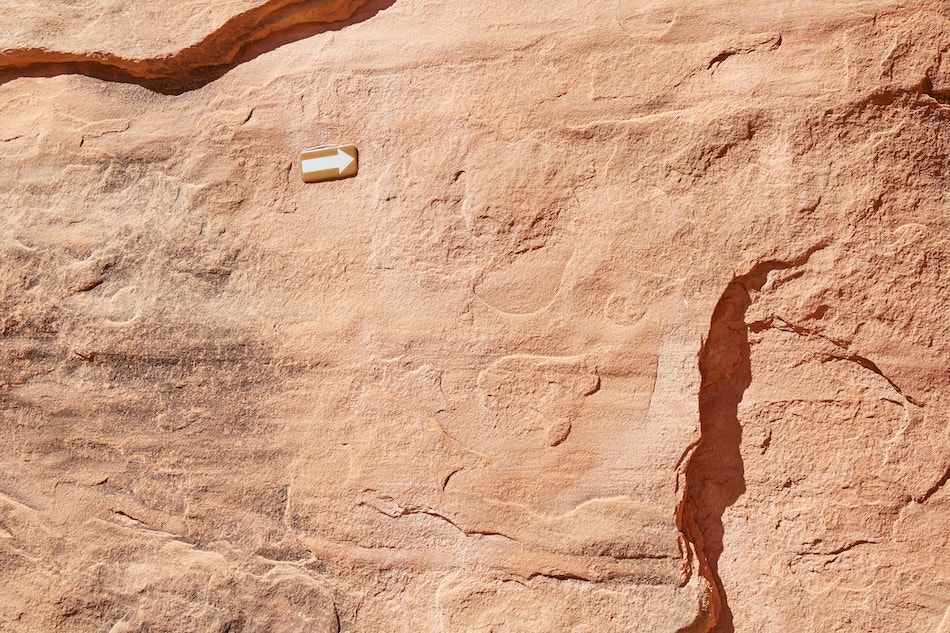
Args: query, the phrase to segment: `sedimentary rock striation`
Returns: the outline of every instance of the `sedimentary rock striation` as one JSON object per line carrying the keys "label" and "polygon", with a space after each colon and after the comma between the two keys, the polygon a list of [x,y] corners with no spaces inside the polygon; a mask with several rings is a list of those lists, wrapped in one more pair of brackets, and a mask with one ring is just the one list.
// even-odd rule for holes
{"label": "sedimentary rock striation", "polygon": [[[0,507],[0,631],[557,632],[950,631],[950,324],[947,175],[950,165],[950,12],[939,2],[836,1],[460,3],[452,1],[176,2],[142,8],[105,0],[15,3],[4,0],[0,61]],[[359,176],[331,183],[303,184],[296,159],[301,149],[350,142],[360,149]]]}

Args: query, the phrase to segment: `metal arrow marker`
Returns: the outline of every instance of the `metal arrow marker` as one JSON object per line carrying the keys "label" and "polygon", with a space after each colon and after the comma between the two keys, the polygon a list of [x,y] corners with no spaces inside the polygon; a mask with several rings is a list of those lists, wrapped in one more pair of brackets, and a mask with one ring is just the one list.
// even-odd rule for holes
{"label": "metal arrow marker", "polygon": [[352,145],[343,145],[339,146],[329,146],[306,150],[300,154],[301,173],[304,183],[323,182],[351,177],[357,175],[358,169],[358,152],[356,147]]}

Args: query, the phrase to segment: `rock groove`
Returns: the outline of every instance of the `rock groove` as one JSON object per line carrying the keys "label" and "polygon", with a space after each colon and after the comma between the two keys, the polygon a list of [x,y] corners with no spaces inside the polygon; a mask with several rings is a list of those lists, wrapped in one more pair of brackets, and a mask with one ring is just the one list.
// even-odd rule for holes
{"label": "rock groove", "polygon": [[347,3],[324,0],[272,0],[260,6],[232,17],[198,43],[171,54],[145,59],[130,59],[107,51],[78,53],[32,48],[21,48],[0,52],[0,85],[21,77],[51,77],[66,74],[80,74],[110,82],[133,83],[157,93],[175,95],[200,88],[221,77],[235,67],[283,45],[321,33],[341,29],[366,20],[394,4],[396,0],[367,0],[346,11]]}

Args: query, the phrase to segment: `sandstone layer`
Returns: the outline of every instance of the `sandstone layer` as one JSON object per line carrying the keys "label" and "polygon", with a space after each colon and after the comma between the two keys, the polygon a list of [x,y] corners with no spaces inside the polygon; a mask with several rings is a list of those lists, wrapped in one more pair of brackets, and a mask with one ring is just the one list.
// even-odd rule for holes
{"label": "sandstone layer", "polygon": [[[943,2],[628,0],[535,3],[387,0],[173,2],[141,8],[110,0],[1,2],[6,27],[0,38],[0,473],[0,631],[485,632],[950,631],[950,257],[947,171],[950,167],[950,12]],[[358,177],[331,183],[302,184],[296,157],[302,149],[351,142],[361,150]]]}

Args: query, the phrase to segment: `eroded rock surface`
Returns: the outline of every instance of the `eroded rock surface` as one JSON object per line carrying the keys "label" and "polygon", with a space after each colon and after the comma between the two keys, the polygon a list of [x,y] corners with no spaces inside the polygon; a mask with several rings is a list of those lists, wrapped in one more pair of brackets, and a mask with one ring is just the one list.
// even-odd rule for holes
{"label": "eroded rock surface", "polygon": [[177,94],[200,87],[219,77],[232,68],[266,50],[322,32],[344,28],[392,4],[393,0],[233,0],[215,3],[181,2],[174,5],[132,5],[114,0],[81,4],[41,2],[12,3],[6,8],[9,28],[0,36],[0,82],[27,76],[48,76],[65,73],[78,73],[108,81],[135,83],[166,94]]}
{"label": "eroded rock surface", "polygon": [[[0,435],[0,631],[400,631],[439,632],[949,631],[950,322],[947,187],[950,147],[949,12],[938,2],[526,2],[389,1],[172,3],[136,12],[109,2],[0,4],[12,25],[2,36],[0,100]],[[360,148],[360,174],[335,184],[303,185],[295,162],[299,150],[337,141]]]}

